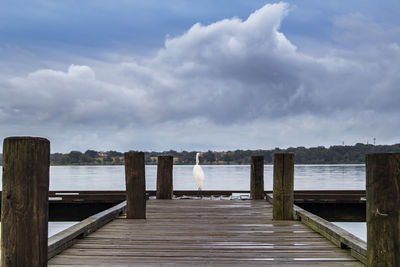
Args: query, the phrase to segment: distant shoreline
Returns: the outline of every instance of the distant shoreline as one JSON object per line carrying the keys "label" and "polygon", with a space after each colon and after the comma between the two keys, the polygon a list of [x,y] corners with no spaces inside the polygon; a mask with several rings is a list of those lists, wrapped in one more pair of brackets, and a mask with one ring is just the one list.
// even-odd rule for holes
{"label": "distant shoreline", "polygon": [[[400,153],[400,144],[386,145],[375,145],[358,143],[354,145],[344,146],[330,146],[328,149],[322,146],[309,148],[301,147],[292,147],[285,149],[276,148],[271,150],[246,150],[224,151],[211,151],[203,152],[200,161],[202,165],[249,165],[251,156],[264,156],[264,164],[273,164],[273,155],[276,153],[285,153],[290,152],[295,154],[295,164],[365,164],[365,155],[371,153]],[[50,164],[53,166],[103,166],[124,165],[123,152],[111,151],[104,152],[100,151],[88,150],[84,152],[74,151],[67,153],[53,153],[50,157]],[[184,151],[180,152],[172,150],[161,152],[145,152],[145,165],[157,165],[157,156],[163,156],[168,155],[174,157],[174,165],[195,165],[195,155],[197,151]],[[0,153],[0,165],[3,156]]]}

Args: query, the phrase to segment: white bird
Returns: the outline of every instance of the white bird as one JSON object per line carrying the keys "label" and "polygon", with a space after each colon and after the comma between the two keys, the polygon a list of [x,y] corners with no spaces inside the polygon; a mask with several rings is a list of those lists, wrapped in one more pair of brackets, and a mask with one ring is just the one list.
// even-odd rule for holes
{"label": "white bird", "polygon": [[199,159],[200,153],[196,153],[196,164],[193,169],[193,174],[194,178],[199,190],[199,193],[203,188],[203,183],[205,178],[203,170],[199,164]]}

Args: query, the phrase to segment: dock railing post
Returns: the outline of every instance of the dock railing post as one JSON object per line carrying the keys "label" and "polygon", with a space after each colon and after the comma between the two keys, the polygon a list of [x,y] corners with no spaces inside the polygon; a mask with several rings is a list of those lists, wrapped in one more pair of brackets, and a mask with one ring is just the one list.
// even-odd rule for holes
{"label": "dock railing post", "polygon": [[366,155],[366,193],[367,203],[366,207],[367,227],[367,266],[400,266],[400,153],[384,153],[380,154],[370,154]]}
{"label": "dock railing post", "polygon": [[250,187],[250,193],[251,199],[264,199],[264,157],[262,156],[252,156],[251,159],[251,166]]}
{"label": "dock railing post", "polygon": [[145,159],[144,152],[124,152],[125,168],[126,187],[127,211],[127,219],[146,219],[146,196],[145,173]]}
{"label": "dock railing post", "polygon": [[172,199],[173,193],[173,157],[171,156],[158,156],[157,177],[157,190],[156,195],[157,199]]}
{"label": "dock railing post", "polygon": [[294,153],[274,153],[273,180],[273,220],[293,220],[294,190]]}
{"label": "dock railing post", "polygon": [[2,187],[1,218],[1,266],[47,266],[48,248],[48,202],[49,180],[50,148],[50,143],[47,139],[35,137],[9,137],[4,139],[3,144],[3,164]]}

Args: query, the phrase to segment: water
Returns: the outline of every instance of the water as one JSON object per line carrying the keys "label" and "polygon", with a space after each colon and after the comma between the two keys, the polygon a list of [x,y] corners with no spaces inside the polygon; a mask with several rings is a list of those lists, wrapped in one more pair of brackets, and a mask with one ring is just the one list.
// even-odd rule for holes
{"label": "water", "polygon": [[49,222],[48,225],[48,236],[50,237],[78,223],[79,222],[62,222],[59,221],[55,222]]}
{"label": "water", "polygon": [[[124,166],[51,166],[50,171],[50,190],[125,190]],[[365,165],[295,165],[295,179],[294,184],[295,190],[365,190]],[[202,165],[205,175],[204,190],[249,190],[250,186],[250,165]],[[174,190],[197,190],[192,174],[193,166],[181,165],[175,165],[173,170],[174,172]],[[157,166],[146,166],[146,190],[156,190],[156,184]],[[264,170],[264,190],[272,190],[273,182],[273,165],[265,165]]]}
{"label": "water", "polygon": [[333,222],[333,224],[337,225],[337,226],[342,228],[356,236],[365,241],[367,241],[367,226],[365,222]]}
{"label": "water", "polygon": [[[50,190],[125,190],[124,166],[50,166]],[[294,184],[295,190],[365,190],[365,165],[295,165],[294,178]],[[202,165],[205,175],[204,190],[249,190],[250,186],[250,165]],[[175,165],[173,170],[174,172],[174,190],[197,190],[192,174],[193,166],[181,165]],[[156,184],[157,166],[146,166],[146,190],[156,190]],[[355,223],[339,223],[339,226],[362,238],[366,236],[366,228],[365,223],[357,226]],[[273,165],[265,165],[264,170],[264,190],[272,190],[273,184]],[[49,225],[49,236],[69,226],[68,223],[51,222]]]}

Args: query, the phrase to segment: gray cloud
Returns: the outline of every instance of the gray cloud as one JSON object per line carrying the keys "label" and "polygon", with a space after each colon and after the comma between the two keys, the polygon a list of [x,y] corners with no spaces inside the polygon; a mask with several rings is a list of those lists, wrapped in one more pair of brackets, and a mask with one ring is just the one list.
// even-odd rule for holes
{"label": "gray cloud", "polygon": [[336,31],[334,38],[339,45],[326,47],[325,55],[321,56],[321,46],[318,54],[299,52],[295,44],[291,43],[279,29],[282,21],[288,13],[288,4],[282,3],[265,6],[256,11],[243,21],[237,18],[227,19],[208,25],[195,24],[183,35],[168,39],[156,55],[122,62],[82,65],[71,65],[66,71],[43,69],[32,72],[25,76],[11,77],[0,83],[0,122],[14,130],[5,131],[13,134],[26,132],[42,134],[49,128],[48,134],[60,142],[56,149],[64,149],[71,146],[72,139],[80,147],[91,143],[107,146],[99,140],[106,140],[121,150],[132,145],[156,149],[183,148],[201,148],[205,147],[221,149],[247,146],[251,147],[326,144],[343,140],[362,141],[372,135],[378,135],[388,141],[394,142],[396,137],[381,130],[389,124],[399,130],[400,93],[398,89],[400,65],[400,49],[396,33],[400,30],[392,27],[388,33],[378,24],[372,25],[362,17],[352,14],[337,18],[334,23]]}

